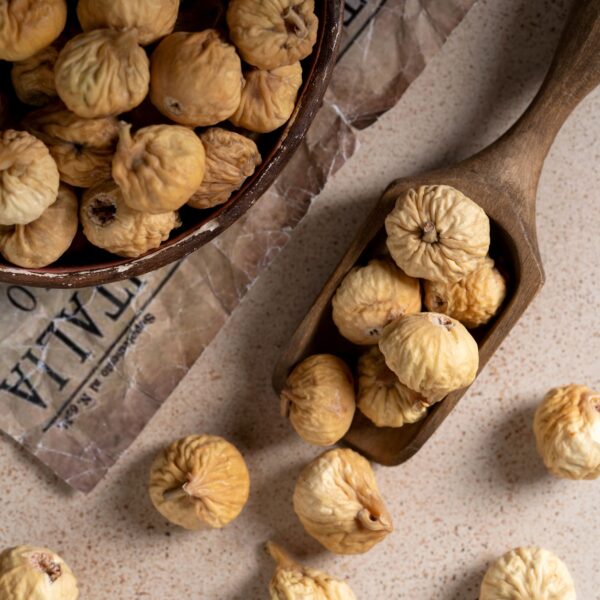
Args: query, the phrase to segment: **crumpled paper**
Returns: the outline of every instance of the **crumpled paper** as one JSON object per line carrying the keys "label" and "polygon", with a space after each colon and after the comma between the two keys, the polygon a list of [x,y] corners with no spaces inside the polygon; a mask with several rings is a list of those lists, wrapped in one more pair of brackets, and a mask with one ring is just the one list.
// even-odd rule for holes
{"label": "crumpled paper", "polygon": [[345,29],[340,56],[325,101],[303,143],[275,184],[252,209],[226,232],[185,260],[143,277],[96,288],[74,291],[34,289],[0,284],[0,428],[24,446],[71,486],[84,492],[90,492],[131,443],[224,324],[260,272],[286,244],[292,232],[330,176],[354,153],[357,144],[355,130],[369,126],[381,114],[392,107],[439,49],[476,0],[350,0],[345,3]]}

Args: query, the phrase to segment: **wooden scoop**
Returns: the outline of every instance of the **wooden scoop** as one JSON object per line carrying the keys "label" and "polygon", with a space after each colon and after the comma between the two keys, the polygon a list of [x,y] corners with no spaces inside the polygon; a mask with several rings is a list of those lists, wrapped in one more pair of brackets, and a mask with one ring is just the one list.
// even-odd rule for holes
{"label": "wooden scoop", "polygon": [[[329,352],[344,357],[352,364],[363,349],[354,347],[340,336],[331,320],[331,299],[345,275],[361,258],[364,263],[385,241],[384,221],[399,195],[406,190],[424,185],[446,184],[459,189],[483,208],[492,221],[492,246],[489,253],[501,264],[504,259],[509,281],[509,295],[499,314],[489,325],[474,333],[479,345],[481,370],[525,310],[544,283],[544,274],[537,241],[535,222],[535,208],[537,187],[544,161],[561,126],[580,101],[600,83],[600,0],[575,0],[572,13],[545,81],[529,108],[513,127],[491,146],[455,166],[397,180],[390,185],[300,325],[276,367],[273,380],[276,391],[280,392],[290,371],[296,363],[313,353]],[[454,408],[467,389],[462,389],[450,394],[440,403],[432,407],[424,421],[399,428],[377,428],[358,411],[345,441],[372,460],[387,465],[401,464],[417,452]]]}

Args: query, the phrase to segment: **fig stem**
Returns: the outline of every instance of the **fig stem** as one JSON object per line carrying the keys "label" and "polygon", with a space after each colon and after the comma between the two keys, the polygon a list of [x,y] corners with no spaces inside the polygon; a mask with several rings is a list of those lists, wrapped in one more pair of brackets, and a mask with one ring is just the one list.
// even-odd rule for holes
{"label": "fig stem", "polygon": [[184,486],[179,486],[179,487],[168,490],[163,493],[163,499],[166,501],[175,501],[180,499],[189,497],[188,493],[184,490]]}
{"label": "fig stem", "polygon": [[291,25],[291,29],[293,29],[294,33],[298,38],[303,39],[307,37],[308,33],[308,29],[304,20],[291,6],[283,15],[283,18],[285,22],[287,27]]}
{"label": "fig stem", "polygon": [[427,221],[423,227],[423,233],[422,240],[427,243],[434,243],[438,241],[438,237],[435,225],[432,221]]}
{"label": "fig stem", "polygon": [[266,543],[266,550],[269,555],[274,559],[277,564],[278,568],[292,568],[296,566],[295,561],[278,545],[271,541]]}

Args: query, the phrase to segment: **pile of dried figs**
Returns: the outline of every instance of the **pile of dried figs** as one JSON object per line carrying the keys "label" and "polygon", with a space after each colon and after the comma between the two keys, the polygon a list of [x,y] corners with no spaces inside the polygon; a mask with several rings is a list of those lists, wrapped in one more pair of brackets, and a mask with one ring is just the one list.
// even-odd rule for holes
{"label": "pile of dried figs", "polygon": [[0,252],[7,261],[24,268],[41,268],[56,262],[72,244],[80,221],[86,239],[95,246],[122,257],[137,257],[161,245],[180,224],[179,210],[186,206],[195,209],[209,209],[226,202],[262,162],[257,139],[283,126],[291,118],[304,77],[300,61],[311,55],[319,29],[313,0],[234,0],[220,5],[225,12],[223,27],[173,32],[188,25],[182,15],[187,0],[80,0],[69,4],[66,0],[32,0],[28,2],[0,2],[0,61],[10,61],[12,91],[22,115],[16,128],[0,131]]}

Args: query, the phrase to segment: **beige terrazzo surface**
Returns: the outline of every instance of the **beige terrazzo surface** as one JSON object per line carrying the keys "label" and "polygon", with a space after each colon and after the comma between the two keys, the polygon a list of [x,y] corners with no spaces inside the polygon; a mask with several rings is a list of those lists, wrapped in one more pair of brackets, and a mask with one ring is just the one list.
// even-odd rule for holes
{"label": "beige terrazzo surface", "polygon": [[[576,582],[579,600],[600,600],[598,497],[600,482],[559,482],[547,475],[535,452],[531,430],[532,410],[548,387],[574,381],[600,388],[600,261],[600,89],[580,107],[562,131],[544,169],[538,202],[539,238],[548,278],[545,288],[451,417],[415,458],[399,468],[376,468],[381,490],[395,521],[396,532],[363,557],[337,557],[325,552],[303,532],[292,512],[291,499],[295,475],[319,451],[302,443],[279,416],[277,401],[270,387],[271,370],[279,352],[378,195],[392,178],[463,157],[491,141],[511,123],[539,85],[570,2],[543,0],[481,0],[395,110],[361,135],[362,149],[328,185],[285,251],[254,287],[228,324],[130,450],[90,496],[72,493],[6,438],[0,442],[1,519],[0,547],[28,542],[52,546],[63,554],[80,578],[83,600],[132,599],[171,599],[250,600],[265,598],[272,566],[261,550],[262,542],[273,537],[308,563],[347,578],[359,599],[474,600],[487,562],[513,546],[534,543],[550,548],[566,561]],[[191,534],[170,526],[152,509],[144,488],[149,464],[158,447],[192,431],[224,435],[239,446],[247,459],[252,477],[251,498],[241,517],[224,531]]]}

